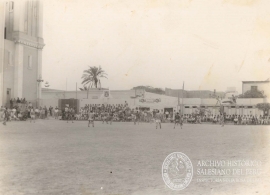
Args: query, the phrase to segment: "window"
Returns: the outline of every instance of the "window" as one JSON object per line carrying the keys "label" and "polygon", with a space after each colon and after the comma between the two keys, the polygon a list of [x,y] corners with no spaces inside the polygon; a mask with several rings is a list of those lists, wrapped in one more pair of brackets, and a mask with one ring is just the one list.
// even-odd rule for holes
{"label": "window", "polygon": [[189,108],[189,106],[185,106],[185,108]]}
{"label": "window", "polygon": [[257,91],[257,86],[251,86],[251,91]]}
{"label": "window", "polygon": [[4,33],[4,39],[6,39],[6,32],[7,30],[5,26]]}
{"label": "window", "polygon": [[9,4],[9,11],[12,12],[13,12],[14,8],[14,2],[12,0]]}
{"label": "window", "polygon": [[32,56],[28,56],[28,68],[31,69],[32,69]]}

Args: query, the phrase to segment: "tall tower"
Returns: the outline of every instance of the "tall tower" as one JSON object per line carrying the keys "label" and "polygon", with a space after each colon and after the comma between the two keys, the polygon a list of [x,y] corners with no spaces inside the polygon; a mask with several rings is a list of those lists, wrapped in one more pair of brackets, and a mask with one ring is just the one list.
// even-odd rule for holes
{"label": "tall tower", "polygon": [[[36,81],[42,77],[42,50],[44,46],[43,35],[43,16],[42,1],[38,0],[17,0],[15,1],[7,1],[0,5],[0,11],[4,6],[4,13],[0,18],[0,28],[4,31],[0,33],[0,49],[4,44],[4,49],[0,50],[0,69],[0,76],[2,76],[0,83],[1,90],[0,95],[0,105],[8,105],[11,98],[25,98],[27,102],[32,102],[33,105],[36,105],[41,96],[41,85]],[[2,51],[3,59],[1,59],[1,51]],[[4,30],[3,27],[3,20],[4,22]],[[4,37],[1,37],[3,33]]]}

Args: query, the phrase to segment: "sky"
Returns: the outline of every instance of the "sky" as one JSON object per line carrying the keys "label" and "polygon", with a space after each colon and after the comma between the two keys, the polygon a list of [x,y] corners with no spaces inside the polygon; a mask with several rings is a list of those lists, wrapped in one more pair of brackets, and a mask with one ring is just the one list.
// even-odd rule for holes
{"label": "sky", "polygon": [[101,66],[108,75],[108,79],[101,79],[102,86],[111,90],[125,90],[140,85],[147,85],[155,87],[176,89],[182,87],[185,81],[185,90],[211,90],[224,91],[229,87],[235,87],[241,93],[242,81],[265,80],[270,77],[270,0],[173,0],[167,1],[159,0],[47,0],[43,2],[44,16],[43,36],[45,44],[43,51],[43,79],[49,82],[50,88],[59,89],[76,90],[76,83],[81,87],[81,77],[84,70],[91,66]]}

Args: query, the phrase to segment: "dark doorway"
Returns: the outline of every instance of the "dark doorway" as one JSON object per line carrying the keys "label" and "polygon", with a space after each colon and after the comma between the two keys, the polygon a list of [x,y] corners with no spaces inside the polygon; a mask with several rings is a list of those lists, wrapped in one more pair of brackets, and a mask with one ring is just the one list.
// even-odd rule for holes
{"label": "dark doorway", "polygon": [[173,108],[164,108],[164,114],[167,110],[169,113],[173,112]]}
{"label": "dark doorway", "polygon": [[9,88],[7,88],[6,95],[6,106],[8,107],[12,106],[10,105],[11,93],[11,89]]}

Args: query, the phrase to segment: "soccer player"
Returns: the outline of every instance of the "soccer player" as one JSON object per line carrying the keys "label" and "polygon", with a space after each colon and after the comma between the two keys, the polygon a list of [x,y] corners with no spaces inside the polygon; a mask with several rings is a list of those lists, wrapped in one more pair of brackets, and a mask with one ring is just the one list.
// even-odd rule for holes
{"label": "soccer player", "polygon": [[114,117],[114,115],[113,111],[110,111],[109,113],[108,120],[110,121],[110,125],[111,125]]}
{"label": "soccer player", "polygon": [[38,118],[40,114],[39,115],[40,112],[38,108],[39,107],[36,107],[35,112],[35,117]]}
{"label": "soccer player", "polygon": [[176,125],[180,125],[180,116],[178,112],[177,113],[175,116],[175,119],[174,130]]}
{"label": "soccer player", "polygon": [[136,114],[132,112],[131,115],[132,116],[132,120],[134,123],[135,126],[136,124]]}
{"label": "soccer player", "polygon": [[103,111],[101,111],[101,115],[102,123],[103,125],[105,118],[105,112]]}
{"label": "soccer player", "polygon": [[138,110],[135,115],[136,115],[135,124],[137,123],[139,126],[140,118],[140,114]]}
{"label": "soccer player", "polygon": [[68,124],[69,116],[69,109],[67,105],[65,108],[65,117]]}
{"label": "soccer player", "polygon": [[70,107],[69,114],[70,112],[70,117],[73,124],[73,120],[75,115],[75,109],[71,108]]}
{"label": "soccer player", "polygon": [[155,115],[156,128],[156,130],[159,124],[160,128],[161,130],[161,119],[162,115],[160,113],[158,109],[157,112]]}
{"label": "soccer player", "polygon": [[92,123],[92,127],[94,127],[94,115],[95,115],[92,110],[88,113],[88,127],[90,127],[90,123]]}
{"label": "soccer player", "polygon": [[58,120],[58,113],[59,111],[57,107],[55,109],[55,116],[54,114],[56,120],[57,118]]}
{"label": "soccer player", "polygon": [[220,123],[223,128],[224,125],[224,116],[225,115],[221,114],[220,119]]}
{"label": "soccer player", "polygon": [[4,118],[3,125],[6,125],[7,120],[8,122],[9,114],[7,108],[3,107],[3,114]]}
{"label": "soccer player", "polygon": [[104,120],[106,123],[107,124],[108,124],[109,114],[108,116],[108,111],[106,109],[104,115]]}
{"label": "soccer player", "polygon": [[184,116],[182,114],[180,117],[180,121],[179,119],[181,130],[183,125],[184,120]]}
{"label": "soccer player", "polygon": [[35,124],[35,112],[33,108],[33,106],[30,111],[30,123],[33,121]]}

